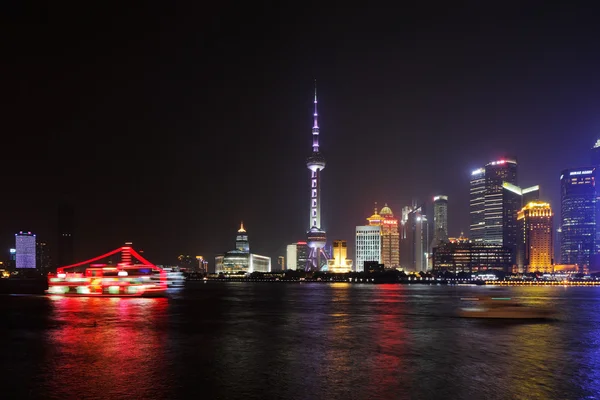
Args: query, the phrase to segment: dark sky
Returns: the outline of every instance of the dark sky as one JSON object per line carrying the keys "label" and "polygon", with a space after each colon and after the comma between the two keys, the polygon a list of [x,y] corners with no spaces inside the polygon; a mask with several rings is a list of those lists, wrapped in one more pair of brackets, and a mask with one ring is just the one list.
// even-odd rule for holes
{"label": "dark sky", "polygon": [[302,2],[292,5],[222,2],[208,6],[203,2],[125,5],[117,9],[107,5],[8,7],[2,12],[2,170],[3,189],[0,211],[0,249],[12,248],[14,232],[29,229],[54,245],[57,204],[68,201],[76,207],[76,255],[81,260],[133,241],[155,263],[170,262],[180,253],[209,256],[231,249],[240,220],[244,219],[254,252],[276,257],[287,243],[303,239],[308,223],[309,174],[304,161],[310,151],[313,78],[318,80],[322,151],[328,163],[323,175],[323,221],[330,238],[347,239],[353,246],[354,227],[370,214],[374,201],[387,202],[399,216],[402,205],[441,193],[448,194],[450,235],[468,231],[468,183],[471,170],[505,154],[517,155],[521,185],[541,184],[544,197],[559,211],[559,170],[588,163],[588,150],[600,135],[600,69],[597,10],[533,1],[527,5],[471,3],[417,6],[333,8]]}

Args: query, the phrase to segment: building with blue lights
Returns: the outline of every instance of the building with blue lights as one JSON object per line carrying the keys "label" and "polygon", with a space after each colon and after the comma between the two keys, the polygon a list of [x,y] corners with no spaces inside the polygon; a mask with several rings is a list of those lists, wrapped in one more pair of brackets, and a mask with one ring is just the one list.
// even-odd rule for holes
{"label": "building with blue lights", "polygon": [[596,232],[597,228],[596,209],[595,168],[590,167],[584,168],[574,168],[563,170],[560,177],[561,187],[561,216],[560,223],[561,229],[560,250],[561,264],[575,264],[581,267],[590,266],[592,257],[595,253]]}

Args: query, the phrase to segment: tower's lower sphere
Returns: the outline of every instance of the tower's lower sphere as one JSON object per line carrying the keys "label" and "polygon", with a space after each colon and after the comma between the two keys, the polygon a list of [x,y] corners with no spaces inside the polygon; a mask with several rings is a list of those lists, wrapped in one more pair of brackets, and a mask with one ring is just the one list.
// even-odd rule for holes
{"label": "tower's lower sphere", "polygon": [[307,243],[308,247],[313,248],[318,248],[320,249],[325,247],[327,237],[326,236],[326,232],[317,228],[313,227],[307,233]]}

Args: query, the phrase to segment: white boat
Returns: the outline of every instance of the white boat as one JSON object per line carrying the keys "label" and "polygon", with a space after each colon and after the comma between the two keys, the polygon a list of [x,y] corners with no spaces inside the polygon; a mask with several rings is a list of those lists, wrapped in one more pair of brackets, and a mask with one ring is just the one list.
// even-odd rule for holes
{"label": "white boat", "polygon": [[471,301],[475,303],[473,306],[460,308],[458,312],[458,317],[469,318],[500,319],[523,319],[536,320],[550,319],[554,318],[555,314],[554,310],[544,307],[533,307],[524,305],[509,298],[499,298],[477,299],[470,298],[465,300]]}
{"label": "white boat", "polygon": [[168,267],[163,268],[166,272],[167,288],[175,288],[184,287],[185,282],[185,278],[182,272],[179,269]]}

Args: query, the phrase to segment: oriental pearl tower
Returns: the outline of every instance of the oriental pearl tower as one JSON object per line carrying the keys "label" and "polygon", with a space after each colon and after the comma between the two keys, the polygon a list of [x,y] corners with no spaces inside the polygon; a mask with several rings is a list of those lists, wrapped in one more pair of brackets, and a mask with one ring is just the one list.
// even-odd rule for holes
{"label": "oriental pearl tower", "polygon": [[316,80],[315,83],[314,106],[312,134],[312,153],[307,159],[306,165],[310,171],[310,217],[309,229],[307,233],[307,243],[309,250],[305,271],[319,271],[322,264],[327,258],[323,250],[326,243],[326,233],[321,227],[321,171],[325,168],[326,162],[319,150],[319,132],[317,106],[317,101]]}

